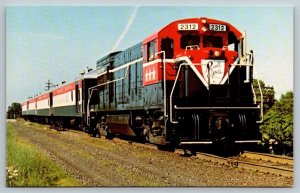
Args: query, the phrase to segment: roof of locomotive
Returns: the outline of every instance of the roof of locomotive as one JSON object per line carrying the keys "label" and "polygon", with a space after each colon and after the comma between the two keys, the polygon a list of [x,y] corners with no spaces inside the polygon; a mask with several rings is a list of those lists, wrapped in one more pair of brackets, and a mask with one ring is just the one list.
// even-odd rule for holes
{"label": "roof of locomotive", "polygon": [[[115,55],[116,55],[121,52],[123,51],[115,51],[117,52],[112,52],[101,58],[97,60],[96,64],[97,64],[98,67],[100,65],[101,66],[106,64],[110,62],[110,58],[111,59],[113,60]],[[102,63],[104,64],[101,64]]]}
{"label": "roof of locomotive", "polygon": [[97,70],[93,70],[89,71],[88,70],[86,71],[81,73],[81,75],[75,78],[75,81],[86,79],[96,79],[97,77]]}
{"label": "roof of locomotive", "polygon": [[184,22],[193,22],[197,21],[197,23],[202,23],[202,20],[206,20],[207,23],[220,24],[226,24],[230,29],[236,36],[239,40],[242,36],[242,33],[234,27],[234,26],[227,22],[220,20],[213,19],[211,18],[201,17],[199,18],[187,18],[174,21],[166,25],[155,32],[149,36],[147,37],[143,40],[143,44],[144,44],[157,38],[160,32],[164,30],[177,23]]}

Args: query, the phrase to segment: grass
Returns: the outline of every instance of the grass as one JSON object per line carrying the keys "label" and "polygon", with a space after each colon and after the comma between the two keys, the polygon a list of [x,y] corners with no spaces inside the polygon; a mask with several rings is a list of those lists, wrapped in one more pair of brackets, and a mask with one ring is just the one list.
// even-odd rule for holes
{"label": "grass", "polygon": [[6,186],[11,187],[19,186],[30,187],[36,187],[59,186],[80,186],[80,183],[70,176],[69,176],[56,164],[49,158],[45,155],[37,148],[33,145],[28,142],[18,135],[12,124],[8,122],[7,125],[6,142],[6,172]]}

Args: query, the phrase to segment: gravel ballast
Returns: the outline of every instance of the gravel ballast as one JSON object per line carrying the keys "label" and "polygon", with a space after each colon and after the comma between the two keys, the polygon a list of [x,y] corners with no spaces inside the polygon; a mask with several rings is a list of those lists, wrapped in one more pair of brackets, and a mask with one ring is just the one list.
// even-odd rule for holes
{"label": "gravel ballast", "polygon": [[47,155],[61,166],[69,174],[73,176],[85,186],[95,186],[134,187],[138,186],[163,187],[171,187],[175,186],[186,187],[241,187],[291,187],[293,184],[293,178],[262,173],[249,170],[242,170],[238,168],[213,163],[198,159],[195,157],[185,157],[179,154],[159,150],[122,142],[118,140],[109,140],[102,138],[92,138],[87,134],[83,132],[65,131],[57,131],[45,126],[22,121],[12,122],[11,123],[19,135],[42,150]]}

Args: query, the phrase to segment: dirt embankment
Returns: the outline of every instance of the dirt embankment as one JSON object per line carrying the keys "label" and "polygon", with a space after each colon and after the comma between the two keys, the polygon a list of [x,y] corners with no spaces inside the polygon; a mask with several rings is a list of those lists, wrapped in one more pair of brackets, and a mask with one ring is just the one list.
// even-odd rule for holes
{"label": "dirt embankment", "polygon": [[184,157],[174,153],[161,151],[120,142],[117,140],[108,140],[101,138],[91,138],[87,134],[79,132],[63,131],[50,130],[47,126],[42,126],[32,125],[31,123],[18,121],[11,123],[20,135],[38,147],[66,170],[70,175],[74,176],[86,186],[185,186],[248,186],[281,187],[292,186],[294,179],[269,174],[265,174],[211,163],[191,157]]}

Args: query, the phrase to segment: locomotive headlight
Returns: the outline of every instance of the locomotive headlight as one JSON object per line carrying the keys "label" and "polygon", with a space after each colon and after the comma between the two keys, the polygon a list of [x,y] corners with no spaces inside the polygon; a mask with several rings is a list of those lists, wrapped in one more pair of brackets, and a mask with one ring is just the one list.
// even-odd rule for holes
{"label": "locomotive headlight", "polygon": [[202,19],[201,22],[204,24],[207,22],[206,19]]}
{"label": "locomotive headlight", "polygon": [[205,27],[200,28],[202,29],[202,31],[206,32],[207,30],[207,28]]}
{"label": "locomotive headlight", "polygon": [[220,52],[218,51],[216,51],[215,50],[214,55],[218,57],[219,55],[220,57]]}

